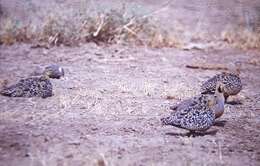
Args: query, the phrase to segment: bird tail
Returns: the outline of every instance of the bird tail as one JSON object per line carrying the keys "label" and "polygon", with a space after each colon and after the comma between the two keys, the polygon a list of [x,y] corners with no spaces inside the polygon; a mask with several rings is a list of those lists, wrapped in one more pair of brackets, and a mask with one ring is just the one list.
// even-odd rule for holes
{"label": "bird tail", "polygon": [[6,96],[12,96],[15,92],[16,94],[16,88],[12,86],[11,87],[7,87],[2,89],[0,92],[1,95]]}
{"label": "bird tail", "polygon": [[13,92],[8,89],[2,89],[0,92],[1,95],[6,96],[10,96],[12,93]]}

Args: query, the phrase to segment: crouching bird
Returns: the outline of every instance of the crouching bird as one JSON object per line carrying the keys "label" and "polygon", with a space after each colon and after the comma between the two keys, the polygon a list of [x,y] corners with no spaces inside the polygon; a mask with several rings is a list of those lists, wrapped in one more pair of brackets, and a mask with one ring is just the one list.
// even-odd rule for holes
{"label": "crouching bird", "polygon": [[216,87],[216,90],[214,95],[200,95],[194,98],[188,102],[186,102],[176,107],[176,112],[171,113],[171,115],[165,118],[162,118],[161,121],[163,125],[169,125],[188,130],[190,131],[190,134],[194,134],[197,132],[203,132],[209,129],[214,123],[216,118],[222,115],[224,111],[224,88],[222,83],[218,83]]}
{"label": "crouching bird", "polygon": [[201,94],[214,94],[216,88],[217,82],[222,82],[220,83],[224,84],[224,93],[225,101],[227,101],[227,98],[230,96],[237,95],[242,89],[242,83],[240,77],[240,72],[241,64],[240,62],[236,62],[236,67],[235,71],[229,72],[223,72],[214,76],[206,81],[201,85]]}
{"label": "crouching bird", "polygon": [[50,77],[49,78],[55,79],[59,79],[65,75],[64,70],[62,67],[56,64],[52,64],[45,67],[46,68],[36,67],[38,68],[34,70],[31,74],[31,76],[38,76],[46,74]]}
{"label": "crouching bird", "polygon": [[1,95],[12,97],[40,97],[44,98],[51,97],[53,94],[53,87],[50,81],[49,76],[50,72],[45,72],[45,74],[40,76],[34,76],[27,78],[19,80],[18,83],[15,84],[7,87],[4,87],[0,92]]}

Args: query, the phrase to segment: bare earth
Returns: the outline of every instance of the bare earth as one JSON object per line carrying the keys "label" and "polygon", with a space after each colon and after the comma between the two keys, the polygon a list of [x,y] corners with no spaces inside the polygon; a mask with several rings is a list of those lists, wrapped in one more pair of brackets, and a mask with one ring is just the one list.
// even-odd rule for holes
{"label": "bare earth", "polygon": [[[1,82],[8,80],[9,84],[29,75],[36,67],[54,63],[62,65],[65,69],[66,78],[52,81],[54,88],[54,96],[46,99],[36,98],[11,98],[0,96],[0,166],[22,166],[35,165],[39,166],[56,165],[72,166],[83,165],[217,165],[252,165],[256,166],[260,164],[260,58],[259,52],[253,51],[241,51],[232,49],[204,51],[198,50],[185,51],[173,49],[150,49],[142,47],[108,46],[98,46],[94,44],[89,44],[73,48],[60,47],[48,49],[41,48],[33,49],[28,45],[21,44],[17,45],[0,47],[0,74]],[[225,113],[218,121],[219,125],[211,128],[209,133],[203,136],[191,137],[184,136],[187,131],[173,127],[161,127],[160,118],[170,113],[169,106],[175,102],[198,93],[200,84],[209,77],[222,71],[193,69],[186,68],[185,65],[205,62],[214,65],[223,65],[231,68],[236,60],[242,61],[242,79],[244,87],[240,94],[231,100],[240,100],[242,104],[225,106]]]}

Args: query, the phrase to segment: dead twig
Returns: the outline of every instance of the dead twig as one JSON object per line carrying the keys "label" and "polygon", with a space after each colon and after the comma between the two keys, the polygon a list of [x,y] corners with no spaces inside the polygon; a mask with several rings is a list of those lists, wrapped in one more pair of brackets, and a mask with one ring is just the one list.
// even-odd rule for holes
{"label": "dead twig", "polygon": [[218,64],[189,64],[184,67],[186,67],[191,69],[195,69],[208,70],[223,70],[228,71],[229,69],[225,66]]}
{"label": "dead twig", "polygon": [[158,9],[151,12],[147,14],[142,16],[142,17],[139,18],[143,19],[149,17],[153,15],[161,12],[167,8],[168,8],[169,4],[170,6],[171,1],[167,1],[164,5],[161,5],[163,6]]}
{"label": "dead twig", "polygon": [[102,13],[100,16],[100,23],[96,31],[96,32],[93,33],[93,36],[96,37],[97,37],[99,33],[104,25],[104,17],[105,17]]}
{"label": "dead twig", "polygon": [[59,33],[57,33],[53,36],[50,36],[48,42],[50,45],[53,44],[56,46],[58,42],[59,38],[58,35],[59,37]]}
{"label": "dead twig", "polygon": [[130,26],[136,23],[136,20],[139,20],[144,19],[151,16],[164,10],[170,5],[171,1],[168,1],[158,9],[151,12],[140,17],[133,17],[132,20],[131,18],[129,22],[121,27],[117,28],[116,31],[122,31],[120,30],[124,29],[133,35],[143,44],[144,44],[143,40],[141,39],[135,31],[130,28]]}
{"label": "dead twig", "polygon": [[168,100],[180,100],[180,98],[176,96],[167,95],[166,98]]}
{"label": "dead twig", "polygon": [[47,44],[43,43],[35,43],[37,44],[33,44],[31,47],[32,49],[41,48],[49,49],[50,48]]}

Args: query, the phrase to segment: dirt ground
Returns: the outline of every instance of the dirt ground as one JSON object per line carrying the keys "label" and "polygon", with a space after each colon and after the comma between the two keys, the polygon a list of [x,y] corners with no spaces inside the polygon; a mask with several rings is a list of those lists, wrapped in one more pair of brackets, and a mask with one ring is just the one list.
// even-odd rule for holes
{"label": "dirt ground", "polygon": [[[167,165],[181,166],[185,165],[234,166],[260,166],[260,52],[253,50],[243,51],[226,47],[215,47],[210,49],[206,47],[194,49],[183,49],[165,48],[157,49],[135,46],[113,45],[98,45],[90,43],[74,47],[31,48],[31,44],[15,44],[11,46],[0,45],[0,88],[7,80],[9,85],[29,75],[39,66],[43,66],[51,64],[58,64],[65,68],[65,77],[59,80],[52,80],[54,88],[54,96],[46,99],[36,98],[11,98],[0,96],[0,166],[92,166],[119,166],[123,165],[138,166]],[[259,27],[259,0],[231,0],[223,2],[212,0],[208,2],[181,0],[171,0],[167,7],[162,8],[168,1],[140,0],[127,1],[111,0],[103,1],[81,0],[74,1],[62,0],[48,0],[44,1],[32,0],[11,1],[7,0],[0,0],[3,14],[20,23],[31,23],[35,25],[42,25],[44,18],[50,14],[67,15],[74,18],[73,12],[87,9],[91,12],[98,12],[123,6],[119,2],[126,2],[126,8],[135,11],[140,15],[149,15],[153,11],[152,17],[157,18],[160,24],[171,29],[177,28],[184,43],[212,43],[212,39],[219,41],[222,33],[229,27],[243,27],[252,32]],[[230,101],[240,101],[233,105],[226,104],[224,114],[204,136],[190,137],[186,136],[187,131],[169,126],[165,127],[161,126],[160,119],[172,111],[168,108],[173,104],[198,93],[201,83],[215,74],[222,72],[222,70],[207,70],[186,68],[186,65],[200,65],[204,63],[210,66],[220,66],[234,69],[234,64],[237,60],[242,63],[241,74],[243,89],[238,96],[232,97]]]}
{"label": "dirt ground", "polygon": [[[65,70],[65,78],[58,80],[52,80],[54,87],[54,96],[46,99],[36,98],[11,98],[0,96],[0,166],[35,166],[57,165],[61,166],[94,165],[223,165],[249,165],[256,166],[260,164],[260,68],[260,53],[256,51],[242,51],[233,49],[215,50],[191,50],[187,51],[167,48],[161,49],[113,45],[109,46],[98,46],[92,43],[73,48],[63,47],[56,47],[49,49],[40,48],[32,49],[30,45],[22,44],[10,46],[0,46],[0,74],[1,82],[7,79],[9,84],[29,75],[36,67],[56,63],[62,65]],[[241,76],[243,83],[243,89],[240,94],[230,100],[239,100],[242,104],[230,105],[225,105],[225,114],[218,120],[217,125],[211,128],[209,133],[203,136],[189,137],[185,135],[187,131],[173,127],[161,127],[160,118],[170,113],[169,106],[178,101],[198,93],[201,82],[222,71],[193,69],[185,68],[187,64],[206,63],[214,65],[222,65],[232,68],[235,61],[242,61]]]}

